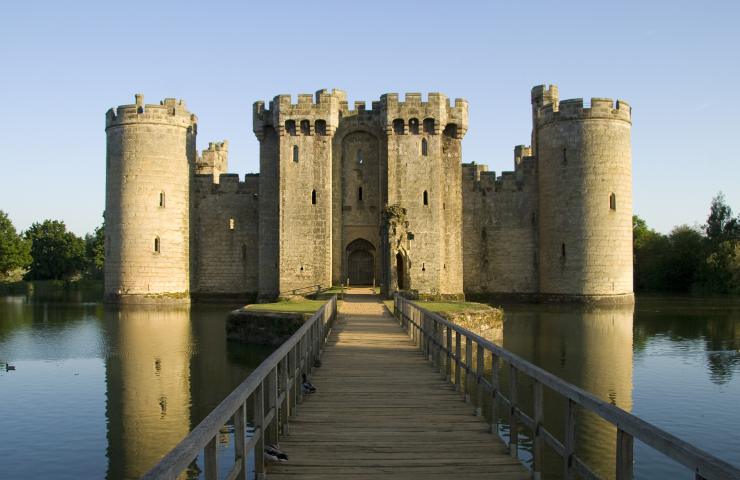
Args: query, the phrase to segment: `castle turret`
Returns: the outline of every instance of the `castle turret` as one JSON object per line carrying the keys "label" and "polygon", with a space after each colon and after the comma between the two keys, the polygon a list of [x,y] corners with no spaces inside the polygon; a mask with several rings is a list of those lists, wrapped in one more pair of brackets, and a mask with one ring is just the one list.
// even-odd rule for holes
{"label": "castle turret", "polygon": [[407,93],[403,102],[399,101],[398,94],[390,93],[382,96],[379,105],[387,136],[387,169],[388,205],[398,205],[406,211],[405,229],[396,230],[397,239],[389,238],[390,244],[384,258],[385,268],[391,275],[384,282],[391,292],[395,289],[413,289],[422,294],[439,294],[447,296],[461,296],[463,291],[461,238],[462,222],[462,198],[461,141],[468,128],[468,102],[458,98],[451,104],[448,97],[440,93],[429,93],[427,102],[423,102],[420,93]]}
{"label": "castle turret", "polygon": [[220,142],[209,142],[208,148],[202,151],[201,156],[196,160],[195,174],[203,174],[212,175],[213,183],[219,183],[220,175],[228,172],[228,140]]}
{"label": "castle turret", "polygon": [[313,285],[331,286],[332,256],[332,139],[339,120],[340,103],[346,99],[344,92],[321,90],[314,95],[299,93],[296,104],[292,104],[290,95],[277,95],[265,110],[264,102],[255,102],[253,113],[253,130],[260,142],[259,213],[259,294],[261,298],[271,298],[281,293]]}
{"label": "castle turret", "polygon": [[[626,102],[593,97],[590,108],[584,108],[582,99],[559,101],[555,98],[550,101],[543,100],[541,107],[535,110],[533,144],[537,158],[539,199],[539,291],[544,295],[585,296],[613,296],[632,300],[632,237],[631,146],[630,142],[631,108]],[[545,89],[541,86],[533,88],[533,98]]]}
{"label": "castle turret", "polygon": [[105,294],[108,301],[187,300],[189,292],[190,182],[196,154],[195,143],[197,128],[197,118],[187,110],[184,101],[168,98],[156,105],[144,105],[143,95],[137,94],[135,104],[121,106],[106,113],[107,153],[106,164],[106,206],[105,215],[106,229]]}

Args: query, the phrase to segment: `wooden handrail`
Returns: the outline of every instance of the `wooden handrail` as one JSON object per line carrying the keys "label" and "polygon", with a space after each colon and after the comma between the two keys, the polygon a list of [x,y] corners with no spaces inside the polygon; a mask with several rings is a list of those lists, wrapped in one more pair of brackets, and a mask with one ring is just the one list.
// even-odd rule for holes
{"label": "wooden handrail", "polygon": [[[577,474],[585,478],[600,478],[574,453],[575,435],[575,404],[594,413],[617,428],[615,473],[617,479],[631,479],[633,472],[633,451],[634,439],[641,441],[694,472],[697,479],[719,480],[740,478],[740,469],[619,408],[527,361],[486,339],[396,294],[394,298],[394,313],[402,326],[408,331],[411,338],[451,382],[454,362],[454,384],[456,389],[465,395],[465,400],[475,402],[475,413],[480,415],[483,404],[480,389],[485,389],[492,398],[493,418],[492,432],[497,432],[496,423],[498,404],[503,404],[509,413],[510,452],[513,457],[517,456],[518,425],[522,424],[533,431],[533,473],[535,478],[540,478],[543,464],[542,460],[544,445],[548,445],[564,459],[564,478],[572,478]],[[561,441],[545,429],[543,422],[543,385],[567,399],[565,422],[565,438]],[[518,405],[516,377],[522,373],[534,381],[534,417],[527,416]],[[509,398],[499,390],[498,361],[509,367]],[[490,380],[484,377],[482,355],[485,350],[492,354],[492,371]],[[479,389],[476,396],[471,396],[469,387],[476,383]],[[477,350],[477,365],[472,365],[473,343]],[[466,346],[465,359],[461,353],[462,336]],[[462,371],[467,385],[462,386]]]}
{"label": "wooden handrail", "polygon": [[[227,479],[246,478],[248,454],[254,450],[255,470],[258,478],[264,477],[264,457],[262,453],[266,442],[277,443],[280,434],[287,432],[290,418],[294,415],[295,405],[302,400],[302,374],[310,372],[319,356],[337,314],[337,298],[335,294],[284,343],[269,356],[174,448],[141,478],[149,480],[158,479],[174,479],[204,452],[206,480],[217,480],[216,444],[220,429],[231,420],[234,427],[235,459]],[[254,426],[254,435],[247,442],[246,435],[247,417]],[[247,412],[248,400],[252,400],[252,412]]]}

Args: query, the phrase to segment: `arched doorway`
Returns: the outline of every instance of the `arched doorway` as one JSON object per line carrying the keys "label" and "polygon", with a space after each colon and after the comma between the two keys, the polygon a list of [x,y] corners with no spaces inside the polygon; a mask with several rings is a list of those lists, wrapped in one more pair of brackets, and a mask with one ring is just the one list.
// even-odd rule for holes
{"label": "arched doorway", "polygon": [[369,241],[362,239],[356,239],[348,245],[346,250],[347,266],[347,275],[350,285],[370,285],[375,283],[375,248]]}
{"label": "arched doorway", "polygon": [[399,251],[396,255],[396,275],[398,287],[398,290],[405,290],[406,288],[405,282],[404,261],[403,255]]}

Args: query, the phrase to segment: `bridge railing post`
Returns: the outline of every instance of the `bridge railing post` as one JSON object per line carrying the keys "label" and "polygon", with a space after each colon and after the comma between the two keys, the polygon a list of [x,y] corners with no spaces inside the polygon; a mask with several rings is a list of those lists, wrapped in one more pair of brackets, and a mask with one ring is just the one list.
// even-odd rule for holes
{"label": "bridge railing post", "polygon": [[457,331],[455,331],[455,389],[458,393],[462,391],[461,373],[461,334]]}
{"label": "bridge railing post", "polygon": [[472,387],[473,383],[472,378],[473,373],[472,364],[473,362],[472,357],[473,353],[472,340],[469,336],[465,335],[465,368],[466,372],[465,376],[464,399],[466,403],[471,403]]}
{"label": "bridge railing post", "polygon": [[234,434],[235,461],[241,463],[241,467],[238,475],[236,478],[243,480],[247,479],[248,470],[247,463],[248,453],[246,447],[246,410],[245,405],[243,402],[233,416]]}
{"label": "bridge railing post", "polygon": [[483,398],[483,388],[482,381],[484,374],[485,351],[483,347],[480,343],[476,342],[476,375],[477,379],[476,384],[475,416],[482,416]]}
{"label": "bridge railing post", "polygon": [[499,380],[499,356],[492,352],[491,381],[491,385],[492,389],[491,394],[491,432],[497,434],[498,434],[498,417],[499,419],[498,406]]}
{"label": "bridge railing post", "polygon": [[205,480],[217,480],[218,476],[217,453],[217,437],[213,436],[207,444],[204,451]]}
{"label": "bridge railing post", "polygon": [[265,467],[263,451],[264,451],[265,439],[264,416],[265,412],[264,405],[264,381],[258,386],[253,393],[253,409],[252,420],[255,430],[255,435],[259,434],[258,440],[255,443],[254,449],[255,473],[257,480],[263,480],[265,477]]}
{"label": "bridge railing post", "polygon": [[278,389],[278,378],[277,365],[271,371],[266,380],[267,396],[266,414],[272,411],[273,417],[265,427],[266,435],[266,441],[277,444],[279,442],[278,421],[279,412],[277,403]]}
{"label": "bridge railing post", "polygon": [[618,428],[616,440],[616,480],[632,480],[633,476],[633,460],[634,440],[632,435]]}
{"label": "bridge railing post", "polygon": [[283,394],[283,399],[280,405],[280,423],[279,434],[287,434],[289,430],[289,419],[291,415],[291,410],[289,390],[289,353],[279,362],[279,370],[280,374],[279,379],[279,386],[278,391]]}
{"label": "bridge railing post", "polygon": [[576,404],[572,400],[568,399],[566,403],[564,434],[564,453],[563,457],[564,463],[564,471],[563,478],[568,480],[575,478],[574,458],[575,444]]}
{"label": "bridge railing post", "polygon": [[544,448],[544,435],[542,431],[544,418],[543,393],[543,385],[539,381],[535,380],[533,394],[534,427],[533,432],[534,439],[533,452],[533,474],[534,480],[540,480],[542,475]]}
{"label": "bridge railing post", "polygon": [[518,433],[517,404],[517,393],[518,388],[517,383],[517,370],[513,364],[509,364],[509,386],[510,404],[509,415],[510,439],[509,450],[511,457],[518,458]]}
{"label": "bridge railing post", "polygon": [[446,379],[448,382],[452,382],[453,367],[452,358],[452,351],[453,353],[452,344],[452,331],[450,327],[446,325],[445,329],[446,335],[446,363],[445,367],[446,371]]}

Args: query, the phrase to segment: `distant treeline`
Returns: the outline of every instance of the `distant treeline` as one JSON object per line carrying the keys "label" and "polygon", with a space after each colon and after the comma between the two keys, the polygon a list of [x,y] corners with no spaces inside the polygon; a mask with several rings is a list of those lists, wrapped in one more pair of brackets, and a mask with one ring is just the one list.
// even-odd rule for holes
{"label": "distant treeline", "polygon": [[7,214],[0,209],[0,280],[8,281],[21,280],[74,280],[82,278],[102,279],[104,256],[104,225],[96,228],[94,232],[81,238],[70,232],[62,221],[46,220],[40,223],[35,223],[25,232],[18,233]]}
{"label": "distant treeline", "polygon": [[635,291],[648,291],[735,294],[740,293],[740,216],[735,218],[721,191],[712,201],[706,224],[700,227],[693,227],[686,225],[677,226],[667,236],[649,228],[644,220],[637,216],[633,216],[634,262]]}

